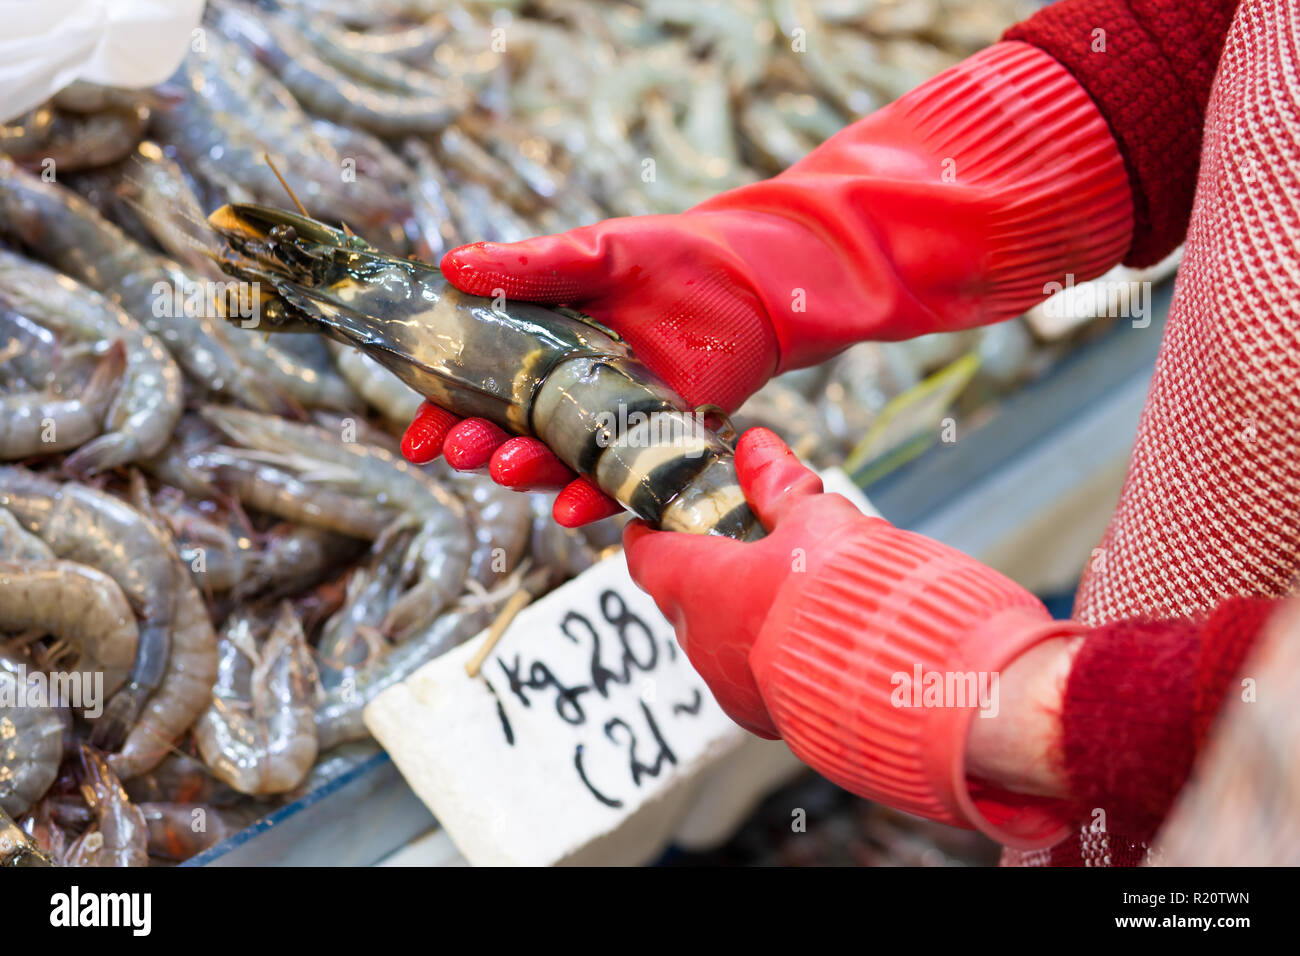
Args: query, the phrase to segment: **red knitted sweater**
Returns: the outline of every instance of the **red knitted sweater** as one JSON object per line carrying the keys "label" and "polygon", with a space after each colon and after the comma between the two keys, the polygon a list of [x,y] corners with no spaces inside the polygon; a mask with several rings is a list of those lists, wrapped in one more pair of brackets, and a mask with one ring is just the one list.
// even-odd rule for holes
{"label": "red knitted sweater", "polygon": [[1300,258],[1300,14],[1289,0],[1211,0],[1063,0],[1009,31],[1007,37],[1036,45],[1067,66],[1094,100],[1121,148],[1133,190],[1136,228],[1127,263],[1151,264],[1186,238],[1187,249],[1124,491],[1095,566],[1081,584],[1074,617],[1095,627],[1080,651],[1065,691],[1063,757],[1081,827],[1074,837],[1048,851],[1007,852],[1004,863],[1136,865],[1185,780],[1223,696],[1274,603],[1263,599],[1288,593],[1300,569]]}

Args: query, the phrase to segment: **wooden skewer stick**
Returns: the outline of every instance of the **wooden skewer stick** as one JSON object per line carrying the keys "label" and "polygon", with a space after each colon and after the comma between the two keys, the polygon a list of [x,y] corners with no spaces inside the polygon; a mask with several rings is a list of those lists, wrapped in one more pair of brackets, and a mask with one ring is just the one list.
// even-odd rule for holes
{"label": "wooden skewer stick", "polygon": [[511,596],[492,623],[484,644],[466,664],[467,675],[471,678],[478,676],[480,669],[515,617],[531,601],[531,594],[525,589],[521,588]]}

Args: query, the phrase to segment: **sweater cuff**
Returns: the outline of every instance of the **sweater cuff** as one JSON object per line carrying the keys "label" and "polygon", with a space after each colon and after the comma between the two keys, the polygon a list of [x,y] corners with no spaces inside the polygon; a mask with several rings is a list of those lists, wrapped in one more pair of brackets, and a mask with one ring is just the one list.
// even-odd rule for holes
{"label": "sweater cuff", "polygon": [[986,323],[1015,316],[1048,296],[1050,283],[1063,283],[1067,275],[1079,282],[1100,275],[1118,263],[1130,245],[1133,228],[1133,199],[1122,156],[1106,121],[1080,83],[1054,57],[1026,43],[1005,40],[977,53],[901,98],[893,105],[931,154],[950,164],[952,181],[988,194],[987,253],[983,301]]}
{"label": "sweater cuff", "polygon": [[769,714],[794,753],[829,779],[860,795],[943,823],[980,830],[1002,844],[1023,848],[1050,846],[1068,834],[1064,804],[975,784],[966,777],[965,748],[973,719],[996,700],[996,675],[1021,653],[1047,639],[1078,633],[1079,625],[1052,620],[1035,597],[998,573],[939,543],[874,520],[865,535],[859,527],[828,544],[818,565],[789,578],[778,594],[749,660]]}
{"label": "sweater cuff", "polygon": [[1133,239],[1124,264],[1139,267],[1156,264],[1185,239],[1200,167],[1207,104],[1231,23],[1240,3],[1236,0],[1195,0],[1179,4],[1157,0],[1056,0],[1006,32],[1007,39],[1027,42],[1053,56],[1085,88],[1107,122],[1125,160],[1135,202]]}
{"label": "sweater cuff", "polygon": [[1106,830],[1141,840],[1152,838],[1190,773],[1197,754],[1232,681],[1277,603],[1263,599],[1235,598],[1222,603],[1205,621],[1121,621],[1095,629],[1079,649],[1072,667],[1063,703],[1062,727],[1064,760],[1076,819],[1104,823]]}

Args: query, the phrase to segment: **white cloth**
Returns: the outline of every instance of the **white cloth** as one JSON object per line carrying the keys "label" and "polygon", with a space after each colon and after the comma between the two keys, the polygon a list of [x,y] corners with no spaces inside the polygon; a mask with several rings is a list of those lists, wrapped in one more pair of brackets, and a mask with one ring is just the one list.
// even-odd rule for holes
{"label": "white cloth", "polygon": [[189,50],[202,13],[204,0],[0,0],[0,123],[22,115],[74,81],[83,80],[102,85],[133,88],[152,86],[171,76]]}

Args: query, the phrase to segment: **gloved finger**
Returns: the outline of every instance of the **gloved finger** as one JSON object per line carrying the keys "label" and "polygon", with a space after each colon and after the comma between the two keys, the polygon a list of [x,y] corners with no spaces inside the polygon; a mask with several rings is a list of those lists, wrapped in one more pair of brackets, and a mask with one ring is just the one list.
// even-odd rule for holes
{"label": "gloved finger", "polygon": [[433,460],[442,453],[445,439],[448,433],[461,419],[450,412],[426,400],[421,405],[412,421],[404,433],[401,444],[401,450],[404,457],[415,464],[423,464]]}
{"label": "gloved finger", "polygon": [[574,528],[620,513],[623,509],[617,501],[607,495],[587,476],[580,476],[568,484],[559,494],[554,502],[552,512],[554,520],[563,527]]}
{"label": "gloved finger", "polygon": [[663,248],[662,237],[676,217],[643,216],[608,220],[555,235],[542,236],[508,244],[488,242],[475,243],[453,249],[443,256],[439,268],[455,287],[469,293],[551,303],[569,303],[583,300],[621,283],[630,270],[645,273],[644,252]]}
{"label": "gloved finger", "polygon": [[744,433],[737,444],[735,462],[739,482],[748,502],[764,526],[770,531],[780,522],[783,515],[805,498],[822,493],[823,486],[820,478],[803,464],[776,434],[758,426]]}
{"label": "gloved finger", "polygon": [[557,304],[581,299],[585,287],[589,288],[597,277],[585,253],[561,236],[544,236],[512,243],[479,242],[453,249],[443,256],[439,268],[453,285],[465,292],[490,297],[498,296]]}
{"label": "gloved finger", "polygon": [[731,549],[746,546],[741,542],[715,535],[702,535],[655,531],[639,519],[629,523],[622,534],[629,572],[638,586],[652,596],[663,613],[676,625],[674,618],[677,606],[699,600],[708,601],[715,588],[718,574],[725,574]]}
{"label": "gloved finger", "polygon": [[575,473],[558,458],[553,451],[538,439],[526,436],[517,436],[508,440],[494,451],[489,462],[489,475],[499,484],[518,491],[551,490],[562,488],[575,478]]}
{"label": "gloved finger", "polygon": [[475,470],[485,466],[497,448],[509,439],[509,435],[498,426],[484,419],[471,418],[461,421],[450,429],[443,443],[444,455],[449,465],[461,471]]}

